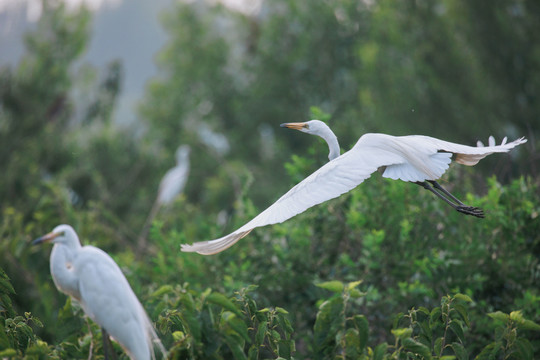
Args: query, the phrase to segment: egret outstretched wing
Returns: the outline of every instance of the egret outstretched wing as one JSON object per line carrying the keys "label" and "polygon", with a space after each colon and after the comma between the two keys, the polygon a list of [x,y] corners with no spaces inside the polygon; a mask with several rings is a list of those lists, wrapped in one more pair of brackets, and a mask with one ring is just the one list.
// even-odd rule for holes
{"label": "egret outstretched wing", "polygon": [[226,249],[248,234],[254,228],[282,222],[289,219],[313,206],[337,197],[351,190],[360,184],[381,166],[402,162],[402,158],[389,152],[379,154],[375,157],[368,151],[352,151],[352,150],[326,164],[291,189],[273,204],[249,222],[234,232],[219,239],[194,243],[193,245],[182,244],[182,251],[189,252],[196,252],[206,255],[218,253]]}
{"label": "egret outstretched wing", "polygon": [[[418,183],[433,191],[448,202],[445,198],[428,186],[425,181],[435,181],[448,169],[452,155],[456,155],[455,161],[465,165],[473,165],[486,156],[498,152],[506,152],[518,145],[527,141],[523,138],[507,144],[505,140],[497,146],[491,138],[487,147],[481,146],[476,147],[457,144],[426,136],[417,135],[397,137],[384,134],[364,134],[351,150],[330,161],[290,190],[273,204],[249,222],[229,235],[214,240],[198,242],[191,245],[185,244],[181,246],[182,251],[211,255],[227,249],[255,228],[282,222],[322,202],[335,198],[359,185],[379,168],[384,169],[383,177]],[[295,123],[294,128],[316,135],[330,131],[328,127],[312,120],[310,126],[303,126],[304,123]],[[451,198],[459,202],[454,208],[460,212],[479,217],[484,217],[481,209],[466,206],[450,194]],[[443,193],[449,194],[444,188]]]}

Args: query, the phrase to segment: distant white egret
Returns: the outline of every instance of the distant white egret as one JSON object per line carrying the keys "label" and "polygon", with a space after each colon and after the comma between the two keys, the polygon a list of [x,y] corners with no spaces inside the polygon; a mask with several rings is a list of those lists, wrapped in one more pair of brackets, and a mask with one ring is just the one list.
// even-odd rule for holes
{"label": "distant white egret", "polygon": [[448,169],[452,155],[456,155],[454,161],[461,164],[471,166],[486,156],[493,153],[506,152],[518,145],[527,142],[523,137],[508,144],[505,137],[500,145],[496,145],[491,136],[489,146],[472,147],[444,141],[432,137],[416,135],[398,137],[384,134],[371,133],[365,134],[360,138],[352,149],[340,156],[340,149],[336,136],[326,124],[316,119],[301,123],[287,123],[280,126],[299,130],[306,133],[319,136],[326,140],[330,149],[329,157],[330,161],[291,189],[273,204],[249,222],[232,233],[219,239],[182,245],[182,251],[209,255],[221,252],[234,244],[255,228],[283,222],[313,206],[334,198],[353,189],[379,169],[383,177],[416,183],[434,193],[459,212],[479,217],[484,217],[483,211],[478,208],[465,205],[436,182]]}
{"label": "distant white egret", "polygon": [[149,228],[161,206],[165,206],[171,204],[176,197],[183,191],[188,178],[190,165],[189,161],[190,149],[189,145],[180,145],[176,151],[176,166],[167,171],[160,183],[156,199],[146,220],[138,242],[138,248],[143,248]]}
{"label": "distant white egret", "polygon": [[162,179],[159,186],[156,202],[158,206],[169,205],[181,192],[186,184],[189,173],[189,161],[190,147],[187,145],[182,145],[177,148],[175,156],[176,158],[176,166],[167,171],[167,172]]}
{"label": "distant white egret", "polygon": [[137,298],[119,267],[109,255],[100,249],[92,246],[81,246],[78,236],[72,227],[68,225],[59,225],[50,233],[34,240],[33,244],[48,242],[54,243],[50,258],[50,268],[52,277],[57,289],[79,301],[85,313],[102,328],[104,345],[104,352],[107,348],[106,341],[109,335],[119,343],[131,359],[140,360],[155,359],[154,350],[154,344],[166,357],[166,351],[159,339],[143,307]]}

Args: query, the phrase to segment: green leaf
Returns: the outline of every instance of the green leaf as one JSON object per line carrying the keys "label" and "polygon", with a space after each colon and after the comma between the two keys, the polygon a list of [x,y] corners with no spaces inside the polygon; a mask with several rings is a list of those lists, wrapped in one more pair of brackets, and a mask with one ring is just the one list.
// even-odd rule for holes
{"label": "green leaf", "polygon": [[497,312],[488,313],[487,315],[493,319],[500,322],[507,323],[509,319],[509,315],[504,313],[500,311],[495,311]]}
{"label": "green leaf", "polygon": [[373,360],[383,360],[385,357],[387,351],[388,345],[389,344],[383,343],[382,343],[375,347],[373,356]]}
{"label": "green leaf", "polygon": [[498,341],[499,342],[494,342],[489,344],[483,348],[481,352],[479,353],[475,359],[476,360],[488,360],[495,359],[497,355],[502,348],[503,346],[502,342]]}
{"label": "green leaf", "polygon": [[528,360],[532,360],[533,358],[533,348],[529,341],[527,339],[523,338],[518,338],[513,344],[512,349],[513,353],[517,355],[516,358],[519,359]]}
{"label": "green leaf", "polygon": [[284,314],[288,314],[288,312],[284,309],[280,307],[275,307],[275,310],[279,313]]}
{"label": "green leaf", "polygon": [[34,316],[30,318],[32,319],[31,320],[33,324],[37,326],[42,328],[43,327],[43,323],[36,317]]}
{"label": "green leaf", "polygon": [[523,321],[524,319],[524,318],[521,311],[513,311],[509,314],[509,318],[513,321],[518,322],[518,323]]}
{"label": "green leaf", "polygon": [[343,292],[344,286],[343,282],[336,280],[332,280],[334,281],[322,282],[324,283],[314,284],[318,287],[337,293],[339,293]]}
{"label": "green leaf", "polygon": [[468,327],[470,327],[470,323],[469,321],[467,309],[461,304],[455,304],[454,307],[454,309],[458,312],[465,323]]}
{"label": "green leaf", "polygon": [[435,340],[433,348],[435,354],[440,354],[442,349],[442,345],[444,338],[445,337],[440,337]]}
{"label": "green leaf", "polygon": [[262,322],[260,322],[258,326],[256,336],[255,338],[257,346],[259,346],[263,344],[265,335],[266,334],[268,322],[264,321]]}
{"label": "green leaf", "polygon": [[363,315],[354,315],[353,319],[355,326],[358,330],[359,342],[359,346],[361,352],[365,347],[366,347],[368,339],[369,333],[369,325],[367,320],[365,316]]}
{"label": "green leaf", "polygon": [[181,331],[175,331],[172,333],[173,339],[175,342],[179,342],[183,340],[185,338],[185,334]]}
{"label": "green leaf", "polygon": [[283,314],[278,314],[277,318],[279,323],[279,324],[286,333],[287,334],[292,334],[294,331],[288,318]]}
{"label": "green leaf", "polygon": [[11,348],[8,348],[1,351],[0,352],[0,358],[4,358],[15,357],[17,356],[17,352],[16,350]]}
{"label": "green leaf", "polygon": [[6,278],[0,278],[0,292],[2,292],[10,294],[15,294],[15,291],[6,275]]}
{"label": "green leaf", "polygon": [[347,289],[350,290],[354,289],[355,288],[360,285],[363,281],[364,280],[361,280],[357,281],[351,282],[347,284]]}
{"label": "green leaf", "polygon": [[430,315],[430,312],[426,307],[420,306],[417,311],[426,315]]}
{"label": "green leaf", "polygon": [[163,285],[151,294],[151,297],[160,297],[165,294],[173,292],[174,289],[173,286],[169,285]]}
{"label": "green leaf", "polygon": [[197,341],[201,341],[201,324],[194,311],[191,311],[185,307],[179,315],[180,320],[183,327],[185,331],[189,333]]}
{"label": "green leaf", "polygon": [[38,342],[40,343],[34,344],[26,350],[26,353],[27,357],[31,358],[32,356],[36,356],[37,358],[44,357],[49,353],[49,349],[46,344],[46,343],[42,342]]}
{"label": "green leaf", "polygon": [[256,303],[253,299],[249,298],[245,300],[247,301],[246,302],[249,310],[249,313],[252,315],[257,313],[257,308]]}
{"label": "green leaf", "polygon": [[412,334],[413,330],[412,328],[401,328],[397,329],[392,329],[391,331],[394,336],[399,339],[401,339],[410,338]]}
{"label": "green leaf", "polygon": [[454,342],[450,345],[454,352],[458,360],[466,360],[469,358],[466,350],[462,344]]}
{"label": "green leaf", "polygon": [[355,298],[360,298],[366,296],[367,294],[366,292],[362,292],[357,289],[351,289],[349,292],[349,293],[351,297],[357,299]]}
{"label": "green leaf", "polygon": [[234,357],[235,360],[247,360],[247,358],[244,352],[243,348],[243,344],[238,339],[233,336],[225,336],[225,340]]}
{"label": "green leaf", "polygon": [[0,348],[3,349],[7,349],[10,345],[10,344],[9,340],[5,331],[4,325],[2,321],[0,321]]}
{"label": "green leaf", "polygon": [[228,311],[222,312],[222,318],[230,327],[232,329],[239,335],[247,342],[250,342],[251,339],[248,335],[248,328],[245,322],[233,313]]}
{"label": "green leaf", "polygon": [[254,284],[250,285],[243,289],[247,293],[255,291],[258,287],[258,285],[252,285]]}
{"label": "green leaf", "polygon": [[319,312],[317,314],[314,329],[314,343],[316,347],[315,352],[325,348],[334,341],[336,335],[342,324],[343,317],[342,313],[344,305],[342,297],[337,297],[322,303],[319,308]]}
{"label": "green leaf", "polygon": [[214,292],[212,293],[206,297],[206,301],[219,305],[228,310],[234,313],[239,316],[242,316],[242,313],[240,309],[231,301],[225,296],[220,293]]}
{"label": "green leaf", "polygon": [[259,346],[255,345],[254,345],[250,347],[248,353],[248,359],[251,360],[258,360],[258,350]]}
{"label": "green leaf", "polygon": [[349,328],[346,332],[344,337],[345,341],[345,350],[347,358],[354,358],[352,359],[358,358],[361,352],[360,340],[358,330],[353,328]]}
{"label": "green leaf", "polygon": [[454,295],[454,298],[460,300],[467,302],[472,302],[473,300],[467,295],[459,293],[458,293]]}
{"label": "green leaf", "polygon": [[459,339],[462,343],[464,340],[464,332],[462,326],[460,322],[455,320],[451,320],[453,321],[450,321],[449,326],[452,331]]}
{"label": "green leaf", "polygon": [[285,359],[290,359],[291,357],[291,349],[290,342],[287,340],[280,340],[278,343],[278,352],[279,356]]}
{"label": "green leaf", "polygon": [[517,327],[520,329],[527,330],[540,331],[540,325],[530,320],[529,320],[526,319],[519,323],[517,323]]}
{"label": "green leaf", "polygon": [[407,338],[402,339],[402,344],[405,349],[409,351],[422,356],[426,359],[431,359],[431,352],[429,348],[425,345],[409,337]]}
{"label": "green leaf", "polygon": [[433,308],[430,314],[430,319],[429,321],[431,327],[434,323],[439,321],[441,314],[442,313],[440,307],[437,307]]}
{"label": "green leaf", "polygon": [[18,331],[20,331],[26,337],[30,340],[33,340],[35,336],[31,328],[26,324],[21,322],[21,323],[18,324]]}

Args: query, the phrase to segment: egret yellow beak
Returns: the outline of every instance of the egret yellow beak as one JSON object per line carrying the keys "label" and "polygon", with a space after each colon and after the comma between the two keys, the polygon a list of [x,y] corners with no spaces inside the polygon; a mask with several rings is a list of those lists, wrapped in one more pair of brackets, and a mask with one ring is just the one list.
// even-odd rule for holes
{"label": "egret yellow beak", "polygon": [[304,122],[292,122],[290,123],[284,123],[280,124],[280,127],[283,127],[298,130],[302,130],[305,126],[306,128],[306,123]]}
{"label": "egret yellow beak", "polygon": [[32,245],[35,245],[40,244],[46,242],[50,242],[50,241],[63,234],[61,233],[56,233],[52,232],[36,239],[32,242]]}

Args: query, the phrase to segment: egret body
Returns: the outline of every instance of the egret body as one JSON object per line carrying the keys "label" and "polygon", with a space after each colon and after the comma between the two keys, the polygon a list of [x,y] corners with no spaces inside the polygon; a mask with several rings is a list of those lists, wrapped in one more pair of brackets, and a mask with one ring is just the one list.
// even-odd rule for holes
{"label": "egret body", "polygon": [[119,343],[131,359],[138,360],[154,359],[154,344],[165,355],[165,350],[153,328],[152,324],[145,311],[119,267],[109,255],[100,249],[93,246],[81,246],[78,236],[72,227],[68,225],[59,225],[50,233],[34,240],[34,244],[49,242],[54,244],[50,258],[50,268],[53,281],[59,290],[79,301],[85,313],[103,329],[104,341],[108,333]]}
{"label": "egret body", "polygon": [[138,247],[141,252],[146,246],[146,238],[152,222],[161,207],[164,206],[170,205],[183,190],[188,178],[190,166],[189,158],[190,152],[190,146],[186,145],[182,145],[177,148],[175,155],[176,161],[176,166],[168,170],[160,182],[156,199],[144,224],[138,240]]}
{"label": "egret body", "polygon": [[396,136],[374,133],[363,134],[352,149],[339,156],[339,145],[336,137],[328,126],[319,120],[312,120],[304,123],[288,123],[280,125],[322,137],[329,145],[329,157],[330,161],[291,189],[273,204],[246,224],[230,234],[218,239],[187,244],[182,244],[182,251],[209,255],[221,252],[231,246],[251,232],[254,228],[283,222],[315,205],[337,197],[353,189],[380,169],[383,177],[415,183],[431,191],[461,213],[478,217],[485,217],[481,209],[465,205],[442,187],[435,181],[445,173],[454,156],[454,161],[460,164],[471,166],[489,154],[506,152],[527,141],[523,137],[507,144],[505,139],[497,146],[491,136],[488,147],[480,143],[475,147],[448,142],[431,137],[418,135]]}
{"label": "egret body", "polygon": [[176,159],[176,166],[167,171],[160,183],[156,202],[160,205],[168,205],[181,193],[187,181],[189,173],[189,161],[190,147],[187,145],[181,145],[176,151],[175,157]]}

